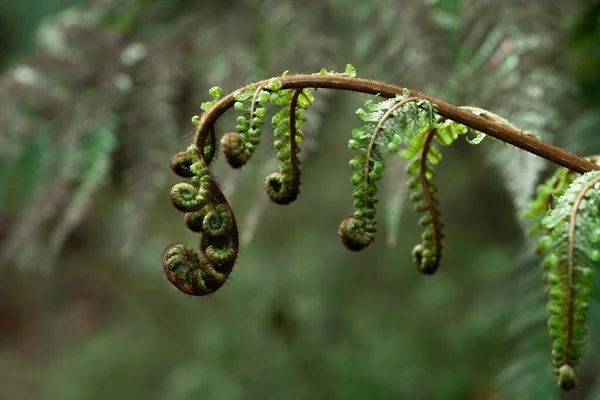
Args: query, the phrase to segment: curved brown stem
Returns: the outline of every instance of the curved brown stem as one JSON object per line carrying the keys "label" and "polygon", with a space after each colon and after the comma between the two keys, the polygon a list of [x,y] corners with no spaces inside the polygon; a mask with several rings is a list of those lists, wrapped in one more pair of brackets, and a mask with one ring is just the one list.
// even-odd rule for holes
{"label": "curved brown stem", "polygon": [[[459,123],[510,144],[562,166],[579,173],[583,173],[595,170],[600,170],[600,166],[541,140],[510,125],[502,123],[493,118],[487,118],[483,115],[478,115],[468,110],[458,107],[436,98],[414,91],[408,90],[409,96],[425,100],[433,104],[437,113],[441,116]],[[277,78],[282,82],[282,89],[314,88],[333,89],[365,93],[390,98],[405,92],[404,88],[371,80],[339,75],[328,74],[324,75],[304,75],[282,76]],[[219,117],[235,104],[233,93],[230,93],[212,106],[208,111],[203,114],[194,139],[197,149],[203,149],[208,135]],[[265,80],[253,84],[255,87],[268,84],[269,80]]]}

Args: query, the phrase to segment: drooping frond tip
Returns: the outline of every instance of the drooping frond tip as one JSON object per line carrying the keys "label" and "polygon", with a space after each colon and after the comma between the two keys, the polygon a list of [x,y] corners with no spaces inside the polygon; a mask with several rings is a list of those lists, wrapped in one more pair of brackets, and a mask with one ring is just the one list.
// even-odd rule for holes
{"label": "drooping frond tip", "polygon": [[591,171],[574,180],[558,200],[555,208],[541,221],[548,234],[540,239],[540,250],[546,253],[542,264],[548,285],[548,304],[547,309],[550,314],[548,322],[549,333],[553,340],[552,357],[558,387],[564,390],[569,390],[577,386],[575,370],[579,363],[580,351],[586,341],[587,328],[586,324],[592,290],[592,277],[595,272],[594,263],[600,261],[600,171]]}

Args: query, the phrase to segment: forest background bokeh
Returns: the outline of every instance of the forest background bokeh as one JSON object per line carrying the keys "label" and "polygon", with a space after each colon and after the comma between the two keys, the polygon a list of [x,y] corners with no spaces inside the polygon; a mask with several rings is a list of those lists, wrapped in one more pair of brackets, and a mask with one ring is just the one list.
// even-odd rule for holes
{"label": "forest background bokeh", "polygon": [[[403,162],[390,157],[380,202],[378,239],[359,255],[343,249],[337,234],[338,223],[352,211],[348,140],[359,121],[353,114],[368,96],[319,90],[304,129],[302,186],[300,200],[284,208],[267,202],[263,193],[263,177],[277,168],[268,128],[257,156],[242,172],[229,170],[220,159],[217,173],[240,221],[243,248],[229,283],[209,298],[185,297],[166,282],[160,264],[161,251],[172,242],[197,243],[165,195],[176,179],[168,169],[169,157],[191,142],[191,116],[198,114],[211,86],[221,86],[227,93],[251,81],[290,72],[342,71],[348,62],[362,75],[433,94],[458,105],[474,105],[494,111],[518,126],[583,156],[600,152],[600,28],[600,5],[592,1],[390,0],[95,0],[83,3],[73,0],[2,0],[0,10],[0,400],[191,399],[600,399],[600,289],[595,296],[579,388],[565,396],[557,391],[552,373],[542,273],[525,237],[521,215],[538,182],[555,169],[549,163],[490,140],[475,147],[461,141],[447,150],[436,180],[447,236],[441,270],[433,277],[419,275],[409,255],[419,236],[417,218],[405,200]],[[234,123],[230,115],[217,126],[223,132]]]}

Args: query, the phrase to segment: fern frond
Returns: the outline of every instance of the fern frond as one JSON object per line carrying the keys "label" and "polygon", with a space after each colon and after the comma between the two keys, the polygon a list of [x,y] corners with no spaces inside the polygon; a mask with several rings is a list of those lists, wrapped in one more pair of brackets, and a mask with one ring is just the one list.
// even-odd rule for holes
{"label": "fern frond", "polygon": [[593,171],[583,175],[575,180],[558,200],[556,207],[543,219],[542,225],[551,232],[540,240],[542,250],[548,252],[543,262],[549,286],[549,300],[547,309],[551,315],[548,325],[553,342],[552,358],[558,386],[565,390],[570,390],[577,385],[575,369],[579,363],[580,349],[585,343],[587,314],[590,304],[592,289],[591,279],[594,273],[593,263],[600,260],[600,252],[598,244],[600,240],[600,190],[600,172]]}
{"label": "fern frond", "polygon": [[440,219],[441,214],[438,207],[438,202],[435,196],[437,189],[431,181],[435,176],[434,168],[441,160],[441,153],[434,144],[434,140],[444,146],[450,146],[458,136],[467,132],[466,126],[447,120],[441,123],[424,127],[406,141],[407,148],[401,152],[401,156],[409,161],[406,170],[410,178],[407,183],[408,187],[413,191],[410,198],[414,205],[415,211],[427,213],[419,220],[419,224],[427,229],[421,235],[421,243],[413,248],[413,260],[421,272],[427,274],[434,274],[439,267],[442,254],[443,224]]}
{"label": "fern frond", "polygon": [[300,127],[306,120],[304,112],[312,103],[314,99],[309,89],[297,89],[293,90],[280,90],[271,94],[271,102],[276,105],[283,105],[289,103],[289,107],[283,108],[272,119],[276,139],[273,146],[278,150],[277,157],[282,163],[279,171],[268,176],[265,182],[266,191],[270,199],[277,204],[288,204],[294,201],[299,194],[300,176],[300,161],[298,155],[300,151],[299,145],[303,138]]}
{"label": "fern frond", "polygon": [[266,109],[263,104],[268,102],[270,97],[269,92],[263,90],[263,86],[255,87],[252,85],[243,91],[234,93],[234,98],[236,102],[234,106],[235,110],[241,113],[237,118],[237,132],[230,132],[225,135],[221,141],[221,148],[229,165],[235,168],[239,168],[245,164],[254,152],[255,148],[260,143],[260,128],[263,123],[263,119],[266,114]]}
{"label": "fern frond", "polygon": [[368,100],[365,105],[365,109],[359,109],[356,114],[366,125],[353,131],[353,138],[349,142],[350,149],[364,152],[351,160],[349,164],[353,172],[351,182],[356,188],[353,194],[355,211],[353,216],[347,218],[340,224],[339,235],[344,245],[351,250],[358,251],[366,247],[373,241],[376,230],[376,219],[377,187],[375,182],[381,179],[385,161],[378,147],[382,146],[390,152],[397,152],[398,146],[402,143],[404,134],[409,128],[410,121],[402,107],[421,100],[404,95],[399,95],[394,98],[377,102]]}

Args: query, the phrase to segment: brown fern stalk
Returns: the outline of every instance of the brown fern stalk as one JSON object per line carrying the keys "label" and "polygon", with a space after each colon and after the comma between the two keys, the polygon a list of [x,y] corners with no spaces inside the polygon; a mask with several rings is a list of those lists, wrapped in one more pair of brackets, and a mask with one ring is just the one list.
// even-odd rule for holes
{"label": "brown fern stalk", "polygon": [[[425,100],[433,104],[438,114],[443,117],[454,121],[510,144],[562,166],[579,173],[583,173],[595,170],[600,170],[600,166],[541,140],[518,129],[508,124],[476,114],[433,97],[414,91],[408,90],[409,96]],[[372,80],[340,75],[305,75],[283,76],[276,78],[282,82],[282,89],[319,88],[340,90],[357,92],[391,98],[406,92],[404,88]],[[208,111],[203,114],[194,139],[197,149],[203,149],[208,135],[217,120],[229,109],[234,105],[235,101],[232,92],[212,106]],[[264,80],[253,84],[255,87],[268,84],[269,80]],[[247,90],[250,85],[240,90]]]}

